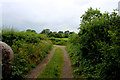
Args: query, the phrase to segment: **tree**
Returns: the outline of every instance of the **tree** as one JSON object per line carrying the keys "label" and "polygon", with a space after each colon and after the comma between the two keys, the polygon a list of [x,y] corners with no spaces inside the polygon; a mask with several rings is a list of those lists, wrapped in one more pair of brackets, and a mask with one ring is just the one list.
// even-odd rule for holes
{"label": "tree", "polygon": [[61,33],[57,33],[57,37],[60,38],[62,38],[62,34]]}
{"label": "tree", "polygon": [[70,33],[68,30],[64,32],[65,36],[65,38],[69,38],[68,37]]}
{"label": "tree", "polygon": [[30,31],[36,33],[36,31],[34,30],[32,30]]}
{"label": "tree", "polygon": [[27,29],[26,32],[32,32],[36,33],[36,31],[35,30]]}
{"label": "tree", "polygon": [[86,14],[83,14],[80,18],[82,19],[81,24],[85,24],[91,21],[97,17],[99,18],[103,15],[102,14],[98,9],[95,10],[90,7],[85,13]]}
{"label": "tree", "polygon": [[47,35],[51,32],[50,29],[45,29],[40,33],[42,34],[46,34]]}
{"label": "tree", "polygon": [[75,34],[75,32],[70,32],[70,34]]}
{"label": "tree", "polygon": [[26,32],[31,32],[31,29],[27,29]]}
{"label": "tree", "polygon": [[58,33],[63,34],[63,31],[59,31]]}

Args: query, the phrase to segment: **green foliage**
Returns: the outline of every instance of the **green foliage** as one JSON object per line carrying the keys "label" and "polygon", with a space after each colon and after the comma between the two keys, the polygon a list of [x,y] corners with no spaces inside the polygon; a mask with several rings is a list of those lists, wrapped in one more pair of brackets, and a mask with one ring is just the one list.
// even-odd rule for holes
{"label": "green foliage", "polygon": [[96,18],[100,18],[102,14],[98,9],[95,10],[90,7],[86,12],[84,12],[86,13],[81,16],[82,20],[82,22],[80,23],[84,24],[91,21]]}
{"label": "green foliage", "polygon": [[73,64],[76,68],[74,69],[74,73],[80,77],[83,78],[93,78],[93,79],[97,78],[101,80],[116,80],[120,79],[119,75],[120,75],[120,37],[120,16],[116,15],[118,14],[114,12],[110,14],[108,13],[100,13],[100,11],[96,9],[97,10],[95,10],[91,8],[81,16],[82,20],[79,34],[78,35],[70,36],[68,41],[69,43],[67,49],[72,60]]}
{"label": "green foliage", "polygon": [[14,64],[12,64],[12,69],[10,77],[13,78],[24,78],[24,77],[32,68],[36,67],[45,56],[48,55],[48,54],[52,47],[52,45],[51,41],[49,41],[46,35],[42,34],[35,34],[37,33],[27,31],[25,32],[21,31],[23,32],[16,31],[13,29],[3,29],[2,32],[2,41],[8,44],[9,45],[10,45],[13,50],[14,54]]}
{"label": "green foliage", "polygon": [[[43,30],[42,30],[41,34],[45,34],[49,37],[62,38],[68,38],[70,34],[75,34],[75,32],[69,32],[68,30],[64,32],[63,31],[53,32],[49,30],[51,29],[45,29]],[[30,32],[31,30],[30,29],[26,30]]]}
{"label": "green foliage", "polygon": [[39,78],[60,78],[61,76],[62,71],[63,67],[64,60],[63,51],[61,48],[56,48],[55,52],[52,58],[49,63],[48,63],[43,71],[38,77]]}
{"label": "green foliage", "polygon": [[26,32],[31,32],[36,33],[36,31],[35,30],[27,29]]}
{"label": "green foliage", "polygon": [[57,32],[63,34],[63,31],[62,31]]}
{"label": "green foliage", "polygon": [[52,32],[48,29],[44,29],[41,33],[42,34],[46,34],[47,35],[51,33]]}
{"label": "green foliage", "polygon": [[63,33],[65,34],[64,36],[65,38],[69,38],[68,37],[70,33],[68,30]]}
{"label": "green foliage", "polygon": [[53,44],[58,45],[66,45],[67,43],[68,38],[58,38],[50,37],[49,40],[51,40]]}

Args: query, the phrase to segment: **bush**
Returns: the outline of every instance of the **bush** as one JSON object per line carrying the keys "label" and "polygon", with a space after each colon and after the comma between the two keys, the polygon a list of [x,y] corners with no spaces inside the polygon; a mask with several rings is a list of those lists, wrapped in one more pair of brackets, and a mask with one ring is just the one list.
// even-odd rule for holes
{"label": "bush", "polygon": [[81,27],[79,28],[80,30],[78,35],[69,37],[69,44],[67,48],[68,51],[70,56],[73,61],[73,65],[77,68],[74,70],[75,74],[79,75],[79,77],[86,78],[93,78],[93,79],[97,78],[101,80],[116,80],[120,79],[119,75],[120,75],[120,37],[120,16],[116,15],[118,14],[114,12],[110,14],[108,13],[100,13],[100,11],[96,9],[97,10],[93,10],[92,7],[85,12],[85,14],[80,18],[82,18]]}
{"label": "bush", "polygon": [[47,56],[52,47],[52,45],[51,41],[49,41],[46,35],[33,33],[31,32],[22,32],[24,31],[20,32],[16,31],[13,29],[3,29],[2,32],[2,38],[3,36],[2,41],[4,42],[11,46],[12,50],[13,48],[14,56],[14,64],[12,64],[11,78],[24,78],[27,73],[33,68],[37,66],[44,57]]}

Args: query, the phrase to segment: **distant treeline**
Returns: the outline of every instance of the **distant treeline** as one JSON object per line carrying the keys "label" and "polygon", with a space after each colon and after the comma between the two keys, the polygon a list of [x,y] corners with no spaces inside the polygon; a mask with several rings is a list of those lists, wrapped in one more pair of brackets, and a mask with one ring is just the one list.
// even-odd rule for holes
{"label": "distant treeline", "polygon": [[[49,29],[45,29],[43,30],[42,30],[40,34],[45,34],[49,37],[62,38],[68,38],[70,34],[75,34],[75,32],[73,32],[67,31],[69,30],[62,32],[64,31],[53,32]],[[28,32],[32,32],[36,33],[36,31],[34,30],[29,29],[25,30]]]}

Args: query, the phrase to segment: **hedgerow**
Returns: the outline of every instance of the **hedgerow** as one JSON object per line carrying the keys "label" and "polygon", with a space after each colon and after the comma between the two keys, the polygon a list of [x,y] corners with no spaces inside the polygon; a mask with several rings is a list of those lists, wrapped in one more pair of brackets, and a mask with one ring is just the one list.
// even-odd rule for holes
{"label": "hedgerow", "polygon": [[51,40],[53,44],[58,45],[66,45],[67,43],[67,38],[58,38],[50,37],[49,40]]}
{"label": "hedgerow", "polygon": [[42,34],[33,33],[33,32],[16,31],[13,29],[3,29],[2,32],[2,41],[8,44],[12,49],[14,53],[14,63],[12,65],[12,70],[10,76],[10,78],[24,78],[27,73],[28,75],[28,73],[32,68],[36,67],[45,56],[47,56],[52,47],[52,45],[51,41],[49,41],[46,35]]}
{"label": "hedgerow", "polygon": [[104,13],[102,13],[98,10],[97,9],[95,10],[91,8],[80,17],[82,18],[80,26],[78,35],[74,35],[70,36],[68,41],[69,43],[67,49],[73,63],[74,69],[75,77],[91,79],[108,80],[116,80],[120,79],[120,41],[120,18],[115,11],[110,14],[106,12]]}

